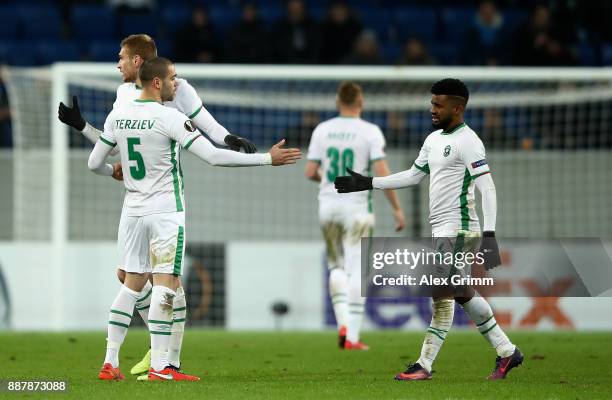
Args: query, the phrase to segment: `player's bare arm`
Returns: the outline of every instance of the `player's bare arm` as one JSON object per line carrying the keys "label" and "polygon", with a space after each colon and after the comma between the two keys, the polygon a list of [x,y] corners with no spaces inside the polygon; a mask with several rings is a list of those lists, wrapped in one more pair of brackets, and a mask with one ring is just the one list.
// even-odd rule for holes
{"label": "player's bare arm", "polygon": [[[395,222],[395,228],[396,232],[401,231],[405,226],[405,218],[404,213],[402,209],[396,192],[392,189],[388,189],[384,191],[384,192],[387,199],[392,209]],[[390,170],[387,161],[384,159],[380,159],[373,162],[373,170],[376,177],[382,177],[390,175]]]}
{"label": "player's bare arm", "polygon": [[317,182],[321,182],[320,163],[320,162],[312,160],[308,160],[305,169],[305,177],[310,180],[313,181]]}

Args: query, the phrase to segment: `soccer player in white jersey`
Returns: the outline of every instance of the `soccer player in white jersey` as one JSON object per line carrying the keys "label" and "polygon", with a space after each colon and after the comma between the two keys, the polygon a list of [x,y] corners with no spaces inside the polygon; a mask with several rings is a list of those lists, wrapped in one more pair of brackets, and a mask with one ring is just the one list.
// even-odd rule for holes
{"label": "soccer player in white jersey", "polygon": [[118,237],[118,248],[122,265],[126,273],[124,283],[111,307],[111,319],[109,323],[107,352],[101,374],[112,376],[116,379],[122,379],[118,359],[119,348],[125,337],[138,296],[147,281],[149,272],[154,276],[148,321],[151,338],[151,366],[147,380],[199,380],[199,378],[181,373],[169,365],[168,355],[173,317],[173,304],[180,281],[186,241],[184,196],[179,168],[181,146],[212,165],[229,166],[293,165],[301,156],[299,149],[283,149],[284,140],[273,146],[267,154],[246,154],[217,148],[202,137],[191,120],[177,110],[163,106],[161,102],[172,100],[177,89],[175,68],[171,61],[164,58],[154,58],[143,63],[138,74],[143,88],[141,96],[129,103],[121,104],[110,113],[105,122],[104,129],[88,160],[88,167],[97,174],[111,176],[115,168],[104,161],[114,147],[118,147],[123,168],[126,193]]}
{"label": "soccer player in white jersey", "polygon": [[[238,151],[242,149],[247,153],[252,153],[256,151],[255,146],[247,140],[231,134],[213,118],[211,114],[203,106],[202,101],[193,87],[184,79],[176,78],[177,90],[173,101],[164,102],[164,105],[175,108],[187,116],[216,143],[222,145],[227,145],[233,150]],[[127,104],[140,97],[142,89],[138,80],[138,71],[143,62],[157,56],[157,49],[154,41],[150,36],[142,34],[128,36],[120,42],[119,60],[117,66],[124,82],[117,90],[114,108],[122,104]],[[179,287],[175,305],[177,314],[171,337],[171,365],[180,369],[180,355],[186,315],[186,301],[183,288]],[[78,130],[94,144],[102,133],[85,121],[80,112],[77,98],[73,95],[73,107],[68,107],[60,103],[58,113],[61,121]],[[143,320],[147,323],[152,284],[147,283],[139,297],[136,308]],[[129,371],[134,375],[139,375],[147,372],[150,365],[150,351]],[[121,179],[122,173],[120,163],[116,163],[114,178]],[[119,280],[123,283],[126,272],[119,266],[117,273]],[[112,155],[117,154],[117,149],[113,149]]]}
{"label": "soccer player in white jersey", "polygon": [[[431,114],[433,127],[437,129],[427,137],[413,166],[409,170],[384,177],[372,178],[349,171],[352,176],[336,178],[335,185],[338,191],[342,193],[375,189],[396,189],[418,184],[426,175],[430,174],[429,207],[434,245],[449,242],[451,248],[467,248],[474,238],[480,239],[480,251],[484,260],[484,267],[489,270],[501,264],[495,231],[497,204],[495,188],[485,156],[484,146],[477,134],[464,123],[464,113],[469,96],[468,88],[458,79],[443,79],[432,86]],[[497,353],[495,368],[488,378],[494,380],[505,378],[508,372],[522,363],[523,357],[520,351],[508,338],[496,321],[491,308],[487,301],[476,293],[473,288],[468,287],[463,293],[454,296],[433,296],[433,314],[431,323],[426,333],[419,360],[414,364],[409,365],[406,371],[395,376],[399,380],[420,380],[431,379],[432,364],[452,324],[455,300],[459,303]],[[480,236],[480,224],[475,209],[474,186],[482,195],[483,225],[482,240]]]}
{"label": "soccer player in white jersey", "polygon": [[[318,125],[313,132],[308,151],[308,159],[305,174],[308,179],[319,182],[319,218],[326,246],[327,260],[329,271],[329,289],[339,332],[339,348],[349,350],[367,350],[368,346],[360,341],[360,330],[363,317],[365,298],[361,296],[361,238],[370,236],[374,225],[374,220],[369,193],[355,193],[348,195],[341,195],[336,192],[333,183],[336,177],[344,174],[345,168],[351,168],[363,173],[369,173],[372,166],[376,176],[384,176],[390,173],[384,154],[385,140],[380,128],[376,125],[361,119],[364,99],[361,87],[353,82],[342,82],[337,90],[336,103],[340,115]],[[397,232],[405,227],[404,215],[395,192],[389,189],[385,193],[393,211]]]}

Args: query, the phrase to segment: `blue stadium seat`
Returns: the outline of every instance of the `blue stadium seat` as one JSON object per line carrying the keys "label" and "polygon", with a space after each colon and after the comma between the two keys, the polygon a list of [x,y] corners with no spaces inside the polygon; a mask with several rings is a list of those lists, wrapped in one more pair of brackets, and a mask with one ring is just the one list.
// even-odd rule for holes
{"label": "blue stadium seat", "polygon": [[224,34],[230,31],[240,20],[241,15],[241,11],[239,7],[217,6],[213,6],[209,8],[209,17],[211,22],[218,34]]}
{"label": "blue stadium seat", "polygon": [[529,18],[529,14],[526,10],[520,9],[507,9],[501,10],[504,20],[505,28],[510,30],[515,31],[521,27]]}
{"label": "blue stadium seat", "polygon": [[377,35],[379,41],[383,41],[394,40],[396,35],[392,14],[387,9],[373,8],[368,8],[364,7],[359,10],[358,14],[361,18],[365,30],[373,30]]}
{"label": "blue stadium seat", "polygon": [[264,24],[268,24],[272,25],[276,23],[285,15],[285,11],[281,8],[277,6],[263,6],[258,9],[258,13],[260,18]]}
{"label": "blue stadium seat", "polygon": [[112,11],[109,7],[105,6],[87,5],[82,6],[74,6],[71,11],[71,21],[74,32],[74,37],[86,41],[93,39],[100,40],[113,39],[115,32],[115,23]]}
{"label": "blue stadium seat", "polygon": [[11,42],[8,47],[6,57],[6,61],[9,65],[20,66],[30,66],[38,64],[38,59],[35,51],[36,47],[36,42],[29,40],[25,40],[21,41]]}
{"label": "blue stadium seat", "polygon": [[416,37],[421,39],[427,43],[431,43],[435,40],[437,31],[437,22],[436,13],[433,8],[415,7],[401,7],[394,10],[395,23],[397,27],[398,33],[401,40],[407,39],[411,37]]}
{"label": "blue stadium seat", "polygon": [[607,43],[602,46],[602,63],[604,66],[608,66],[612,65],[612,43]]}
{"label": "blue stadium seat", "polygon": [[88,51],[88,55],[91,61],[100,61],[113,62],[118,60],[119,47],[119,43],[115,40],[110,40],[106,41],[92,41],[89,46]]}
{"label": "blue stadium seat", "polygon": [[474,23],[476,13],[476,9],[469,7],[463,7],[459,8],[443,8],[441,14],[441,25],[444,41],[450,43],[459,44],[464,36],[468,28],[470,28]]}
{"label": "blue stadium seat", "polygon": [[63,23],[59,10],[52,6],[39,6],[21,5],[16,7],[16,15],[22,25],[25,39],[48,39],[59,38],[61,34]]}
{"label": "blue stadium seat", "polygon": [[384,64],[394,64],[398,63],[400,55],[402,51],[402,46],[395,43],[387,42],[380,46],[382,56]]}
{"label": "blue stadium seat", "polygon": [[160,11],[160,27],[164,36],[169,39],[173,38],[177,31],[179,29],[190,22],[192,13],[190,8],[183,6],[172,5],[164,8]]}
{"label": "blue stadium seat", "polygon": [[585,41],[578,44],[578,58],[581,66],[594,66],[599,65],[600,61],[598,58],[598,55],[594,46],[589,43]]}
{"label": "blue stadium seat", "polygon": [[155,38],[157,35],[158,25],[154,14],[143,14],[131,15],[122,15],[118,16],[119,34],[121,39],[132,34],[136,34],[145,33]]}
{"label": "blue stadium seat", "polygon": [[0,42],[0,64],[8,64],[8,56],[11,42]]}
{"label": "blue stadium seat", "polygon": [[36,52],[38,56],[38,60],[41,64],[46,65],[61,61],[77,61],[81,59],[81,53],[78,45],[74,42],[54,41],[46,41],[38,43]]}
{"label": "blue stadium seat", "polygon": [[458,62],[459,52],[459,48],[455,45],[451,43],[434,43],[429,46],[429,51],[432,56],[438,64],[445,65],[456,65]]}
{"label": "blue stadium seat", "polygon": [[4,6],[0,6],[0,36],[4,41],[13,40],[17,38],[19,33],[19,19],[14,17],[14,8],[6,5],[2,5]]}

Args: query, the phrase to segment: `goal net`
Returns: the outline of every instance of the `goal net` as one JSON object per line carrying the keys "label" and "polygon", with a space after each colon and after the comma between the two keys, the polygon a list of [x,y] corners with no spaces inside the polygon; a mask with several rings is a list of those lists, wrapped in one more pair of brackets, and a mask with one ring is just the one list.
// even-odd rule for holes
{"label": "goal net", "polygon": [[[508,237],[612,237],[612,174],[612,69],[434,68],[352,67],[209,66],[177,65],[177,72],[195,87],[208,111],[231,132],[252,140],[262,152],[282,138],[306,151],[312,130],[318,123],[335,115],[335,90],[341,80],[355,80],[364,87],[365,107],[363,118],[379,125],[386,136],[388,161],[393,172],[409,168],[431,128],[429,88],[433,82],[446,76],[464,79],[471,93],[465,122],[482,137],[498,191],[497,235]],[[115,240],[124,190],[117,182],[92,175],[85,165],[92,146],[81,134],[62,125],[56,118],[58,103],[77,95],[84,118],[100,130],[114,100],[121,79],[113,64],[57,64],[49,69],[3,69],[3,80],[7,85],[14,121],[13,175],[2,189],[12,192],[12,204],[0,212],[11,214],[12,225],[0,227],[3,236],[17,241],[38,240],[66,243]],[[187,153],[182,163],[190,244],[210,247],[232,241],[252,240],[278,242],[321,241],[317,215],[317,186],[303,177],[305,160],[294,166],[279,168],[221,168],[208,166]],[[398,235],[429,236],[427,186],[399,191],[399,196],[407,217],[408,229]],[[382,194],[375,193],[376,236],[395,236],[391,211]]]}

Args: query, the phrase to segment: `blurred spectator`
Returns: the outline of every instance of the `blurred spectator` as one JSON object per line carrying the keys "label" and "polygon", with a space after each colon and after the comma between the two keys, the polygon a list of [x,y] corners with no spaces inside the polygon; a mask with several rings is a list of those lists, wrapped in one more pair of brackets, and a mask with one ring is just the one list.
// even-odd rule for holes
{"label": "blurred spectator", "polygon": [[10,111],[6,89],[3,82],[0,79],[0,148],[5,147],[12,147],[12,141],[11,118]]}
{"label": "blurred spectator", "polygon": [[321,121],[319,113],[315,111],[302,111],[300,125],[298,126],[291,127],[286,134],[287,144],[288,146],[304,148],[308,146],[313,132],[314,130]]}
{"label": "blurred spectator", "polygon": [[417,38],[411,38],[407,40],[404,46],[398,62],[399,65],[432,65],[436,62],[431,58],[424,42]]}
{"label": "blurred spectator", "polygon": [[174,53],[177,62],[198,63],[206,63],[215,62],[218,57],[218,51],[217,40],[207,12],[203,7],[195,7],[192,11],[192,19],[190,23],[179,30],[175,36]]}
{"label": "blurred spectator", "polygon": [[113,8],[116,13],[121,14],[127,14],[148,13],[152,11],[155,6],[155,0],[108,0],[108,4]]}
{"label": "blurred spectator", "polygon": [[330,5],[327,16],[321,28],[322,35],[321,48],[321,56],[320,61],[324,64],[339,64],[348,56],[356,39],[362,30],[362,24],[346,3],[337,1]]}
{"label": "blurred spectator", "polygon": [[382,64],[382,60],[379,49],[377,38],[374,32],[366,30],[367,31],[362,32],[355,43],[353,48],[353,52],[345,59],[345,64],[362,65],[375,65]]}
{"label": "blurred spectator", "polygon": [[506,35],[504,27],[504,19],[498,10],[494,2],[487,0],[481,2],[472,25],[468,29],[462,39],[460,55],[460,64],[465,65],[497,65],[501,63],[503,56],[503,52],[508,46],[504,39]]}
{"label": "blurred spectator", "polygon": [[307,15],[305,6],[302,0],[289,0],[287,3],[287,16],[279,23],[274,32],[273,41],[274,39],[275,57],[274,62],[297,64],[303,63],[304,64],[316,63],[318,61],[319,43],[319,30],[317,24]]}
{"label": "blurred spectator", "polygon": [[574,65],[576,61],[569,48],[569,43],[561,39],[552,22],[550,9],[544,5],[539,5],[534,10],[529,21],[519,30],[513,42],[515,47],[513,59],[515,65],[543,66],[553,66]]}
{"label": "blurred spectator", "polygon": [[227,53],[226,57],[228,62],[237,63],[262,63],[266,61],[266,33],[263,24],[259,18],[257,9],[255,5],[251,3],[247,3],[242,8],[242,13],[241,20],[236,27],[234,27],[230,35]]}

